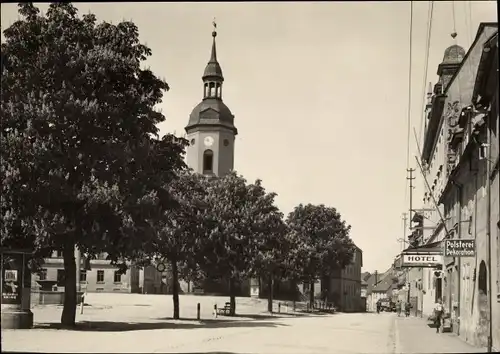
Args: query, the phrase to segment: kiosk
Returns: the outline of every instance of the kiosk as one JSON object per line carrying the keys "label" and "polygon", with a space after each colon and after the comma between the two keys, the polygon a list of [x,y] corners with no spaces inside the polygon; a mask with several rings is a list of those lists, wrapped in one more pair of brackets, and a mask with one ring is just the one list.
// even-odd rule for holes
{"label": "kiosk", "polygon": [[1,304],[1,329],[27,329],[33,327],[33,314],[30,309],[31,287],[31,272],[28,267],[28,262],[31,256],[32,252],[27,250],[0,248],[1,262],[1,285],[2,289]]}

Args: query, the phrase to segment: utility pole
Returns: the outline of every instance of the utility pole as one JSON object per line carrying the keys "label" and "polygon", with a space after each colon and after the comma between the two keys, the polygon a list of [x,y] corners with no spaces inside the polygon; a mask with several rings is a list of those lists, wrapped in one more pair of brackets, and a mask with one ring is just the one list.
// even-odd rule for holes
{"label": "utility pole", "polygon": [[409,173],[409,177],[408,175],[407,180],[409,180],[409,190],[410,188],[409,195],[409,216],[410,224],[412,219],[413,203],[413,189],[415,188],[413,185],[413,180],[415,180],[415,178],[413,175],[413,174],[415,171],[415,169],[409,168],[411,169],[407,169],[407,172]]}
{"label": "utility pole", "polygon": [[[415,169],[409,168],[411,169],[407,169],[409,176],[407,176],[407,180],[409,180],[409,216],[410,226],[412,222],[413,200],[413,191],[414,187],[413,185],[413,181],[415,178],[413,175]],[[407,273],[407,282],[408,286],[407,293],[407,303],[411,305],[410,299],[411,301],[410,291],[411,293],[411,286],[410,271],[408,268]],[[410,247],[410,243],[408,239],[408,244]]]}
{"label": "utility pole", "polygon": [[403,220],[404,224],[403,237],[401,242],[402,244],[402,250],[404,250],[406,245],[406,240],[407,234],[406,236],[407,228],[407,222],[408,220],[407,213],[403,213]]}

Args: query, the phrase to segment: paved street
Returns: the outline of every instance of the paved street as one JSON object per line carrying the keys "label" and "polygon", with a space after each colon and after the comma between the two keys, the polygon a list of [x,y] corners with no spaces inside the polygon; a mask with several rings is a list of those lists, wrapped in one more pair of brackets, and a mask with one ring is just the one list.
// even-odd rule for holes
{"label": "paved street", "polygon": [[[240,353],[429,353],[482,352],[462,342],[452,334],[436,334],[434,329],[429,328],[424,320],[413,318],[398,318],[393,314],[358,314],[312,315],[284,313],[270,317],[265,314],[266,301],[246,298],[237,298],[238,317],[212,319],[210,305],[215,302],[222,306],[227,298],[181,296],[181,304],[184,308],[180,315],[185,319],[178,321],[171,320],[171,297],[155,295],[98,295],[90,294],[90,302],[94,296],[93,306],[86,307],[83,315],[77,314],[80,325],[78,330],[71,331],[54,329],[60,315],[61,308],[53,306],[34,308],[37,328],[32,330],[7,330],[2,332],[3,350],[15,351],[72,352],[213,352]],[[202,306],[202,322],[196,321],[196,305],[199,301]]]}

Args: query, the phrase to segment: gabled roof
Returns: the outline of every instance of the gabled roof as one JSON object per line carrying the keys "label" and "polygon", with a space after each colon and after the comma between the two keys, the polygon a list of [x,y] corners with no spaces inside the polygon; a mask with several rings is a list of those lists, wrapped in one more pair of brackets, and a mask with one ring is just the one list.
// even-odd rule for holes
{"label": "gabled roof", "polygon": [[396,286],[394,281],[393,279],[395,275],[394,270],[391,268],[385,275],[383,279],[372,289],[372,292],[381,292],[385,293],[392,289]]}
{"label": "gabled roof", "polygon": [[366,278],[367,288],[367,294],[371,294],[378,285],[391,273],[392,273],[393,268],[392,267],[387,270],[388,271],[382,272],[377,272],[371,273],[367,280]]}
{"label": "gabled roof", "polygon": [[367,280],[370,278],[371,274],[369,272],[365,272],[361,274],[361,285],[363,286],[367,286],[368,284]]}

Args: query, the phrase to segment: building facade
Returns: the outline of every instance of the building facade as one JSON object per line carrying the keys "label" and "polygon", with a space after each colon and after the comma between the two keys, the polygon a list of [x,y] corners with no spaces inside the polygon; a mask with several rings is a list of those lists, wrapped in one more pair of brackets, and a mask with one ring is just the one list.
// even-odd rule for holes
{"label": "building facade", "polygon": [[[85,269],[85,263],[84,259],[80,259],[79,289],[84,292],[145,293],[166,293],[165,285],[161,273],[157,272],[153,267],[145,267],[143,270],[130,265],[125,273],[119,272],[117,267],[111,265],[105,254],[99,254],[97,258],[90,261],[90,269]],[[64,292],[65,273],[62,252],[54,251],[51,258],[46,258],[42,267],[41,272],[32,275],[32,288],[34,292],[42,290]]]}
{"label": "building facade", "polygon": [[333,302],[341,312],[357,312],[364,311],[365,304],[362,300],[361,287],[361,269],[363,265],[363,255],[362,250],[356,247],[352,262],[347,266],[344,269],[334,272],[329,280],[328,289],[328,295],[329,301]]}
{"label": "building facade", "polygon": [[[489,238],[487,243],[488,251],[479,264],[479,292],[482,292],[481,288],[485,289],[486,301],[491,301],[492,319],[492,351],[500,351],[500,171],[500,125],[498,103],[499,105],[498,76],[498,30],[483,45],[476,78],[472,101],[474,108],[479,111],[485,113],[487,150],[485,155],[487,167],[486,182],[490,184],[490,189],[487,193],[490,208],[487,213],[486,223],[490,225],[487,231]],[[486,286],[480,284],[486,279]],[[484,262],[489,259],[491,264]],[[490,278],[491,286],[487,283]]]}
{"label": "building facade", "polygon": [[[447,230],[451,230],[449,221],[445,226],[444,217],[445,213],[444,206],[437,202],[442,194],[447,182],[448,167],[447,160],[448,117],[457,114],[457,104],[449,94],[456,87],[464,86],[467,82],[467,78],[455,77],[465,57],[465,50],[457,45],[453,45],[445,50],[443,61],[438,67],[437,73],[439,77],[438,81],[434,86],[433,91],[429,93],[429,100],[426,109],[425,134],[421,157],[423,172],[427,187],[422,200],[423,209],[421,213],[424,217],[423,224],[421,244],[441,243],[445,238]],[[440,270],[441,266],[434,268],[421,269],[421,279],[411,279],[414,284],[411,297],[417,297],[421,314],[427,317],[432,314],[434,305],[439,298],[447,302],[447,298],[443,296],[443,280],[435,275],[435,270]],[[417,285],[420,281],[420,289]]]}
{"label": "building facade", "polygon": [[[438,69],[439,81],[435,86],[427,108],[426,130],[421,158],[424,166],[424,175],[427,187],[423,199],[424,224],[421,244],[438,243],[442,251],[445,239],[474,239],[476,243],[476,253],[474,257],[443,257],[443,263],[433,268],[427,268],[422,271],[421,287],[422,309],[424,315],[432,314],[434,302],[441,297],[447,313],[451,316],[452,329],[465,340],[475,345],[486,346],[489,338],[489,320],[494,322],[493,345],[498,348],[499,335],[498,326],[498,301],[496,296],[493,311],[494,318],[490,318],[489,303],[489,291],[500,292],[498,282],[498,111],[498,58],[493,62],[495,50],[497,23],[482,23],[479,27],[475,40],[466,54],[461,47],[455,45],[447,49],[443,60]],[[490,288],[487,281],[491,275],[494,279]],[[488,267],[488,260],[493,266]]]}

